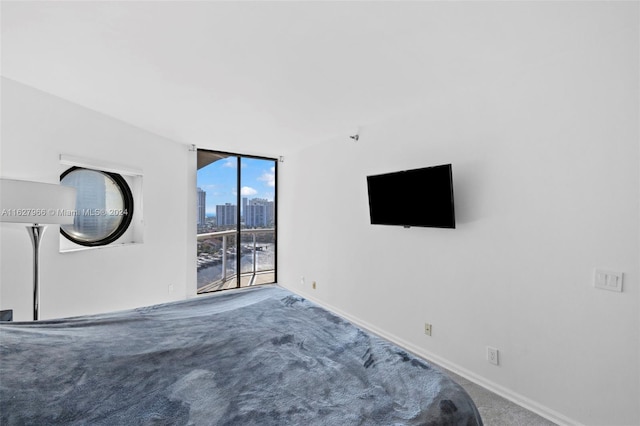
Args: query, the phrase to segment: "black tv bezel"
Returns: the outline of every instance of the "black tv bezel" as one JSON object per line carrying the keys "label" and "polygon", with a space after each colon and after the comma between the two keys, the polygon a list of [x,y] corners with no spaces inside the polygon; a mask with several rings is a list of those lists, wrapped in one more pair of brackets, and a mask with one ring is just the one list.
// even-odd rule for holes
{"label": "black tv bezel", "polygon": [[[405,228],[416,227],[427,228],[456,229],[455,209],[453,176],[451,163],[437,165],[424,167],[371,175],[367,175],[367,191],[369,207],[369,216],[371,225],[400,226]],[[451,219],[446,223],[442,222],[434,223],[429,223],[425,222],[415,223],[406,220],[398,221],[383,221],[376,218],[375,222],[372,212],[372,196],[371,179],[397,176],[402,174],[419,172],[427,170],[437,169],[438,168],[448,168],[449,197],[450,205],[450,213],[446,216]]]}

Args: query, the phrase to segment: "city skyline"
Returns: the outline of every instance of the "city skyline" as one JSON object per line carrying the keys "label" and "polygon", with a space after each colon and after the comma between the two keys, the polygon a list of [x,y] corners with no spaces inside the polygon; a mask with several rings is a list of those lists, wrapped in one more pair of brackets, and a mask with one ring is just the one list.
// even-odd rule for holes
{"label": "city skyline", "polygon": [[[214,162],[199,170],[197,174],[197,187],[201,188],[206,194],[205,214],[208,218],[216,215],[216,205],[237,204],[237,157],[232,156]],[[256,159],[243,157],[241,161],[241,198],[259,198],[274,201],[275,195],[275,166],[273,160]]]}
{"label": "city skyline", "polygon": [[[254,227],[257,226],[271,226],[275,217],[275,202],[261,198],[252,198],[242,197],[242,202],[240,211],[243,222],[248,226]],[[237,205],[234,203],[226,203],[223,205],[216,205],[216,214],[205,216],[204,209],[204,202],[207,194],[198,187],[197,189],[198,193],[198,226],[204,225],[206,218],[216,219],[216,226],[222,226],[235,225],[237,222]]]}

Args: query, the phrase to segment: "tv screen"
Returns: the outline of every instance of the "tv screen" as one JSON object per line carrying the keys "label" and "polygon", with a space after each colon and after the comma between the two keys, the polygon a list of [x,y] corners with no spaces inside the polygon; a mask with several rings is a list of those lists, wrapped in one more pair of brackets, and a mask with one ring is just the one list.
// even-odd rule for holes
{"label": "tv screen", "polygon": [[452,167],[450,164],[376,175],[367,176],[367,180],[370,216],[372,224],[447,228],[455,228],[454,200],[453,195]]}

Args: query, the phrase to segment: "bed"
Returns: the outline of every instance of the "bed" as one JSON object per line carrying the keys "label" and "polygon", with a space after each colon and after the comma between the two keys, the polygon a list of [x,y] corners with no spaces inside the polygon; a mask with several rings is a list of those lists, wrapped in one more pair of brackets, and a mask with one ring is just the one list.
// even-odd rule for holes
{"label": "bed", "polygon": [[0,324],[0,424],[7,425],[336,425],[483,425],[475,404],[462,388],[436,367],[389,342],[363,330],[313,303],[277,285],[264,285],[127,311],[54,320]]}

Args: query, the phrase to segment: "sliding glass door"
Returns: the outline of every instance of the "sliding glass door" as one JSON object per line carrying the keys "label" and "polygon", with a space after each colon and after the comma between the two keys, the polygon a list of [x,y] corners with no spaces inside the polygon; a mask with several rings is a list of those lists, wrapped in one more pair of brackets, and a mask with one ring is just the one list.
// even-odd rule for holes
{"label": "sliding glass door", "polygon": [[273,159],[202,150],[198,150],[198,168],[197,183],[198,203],[197,214],[198,232],[197,243],[198,293],[276,282],[276,181],[277,161]]}

